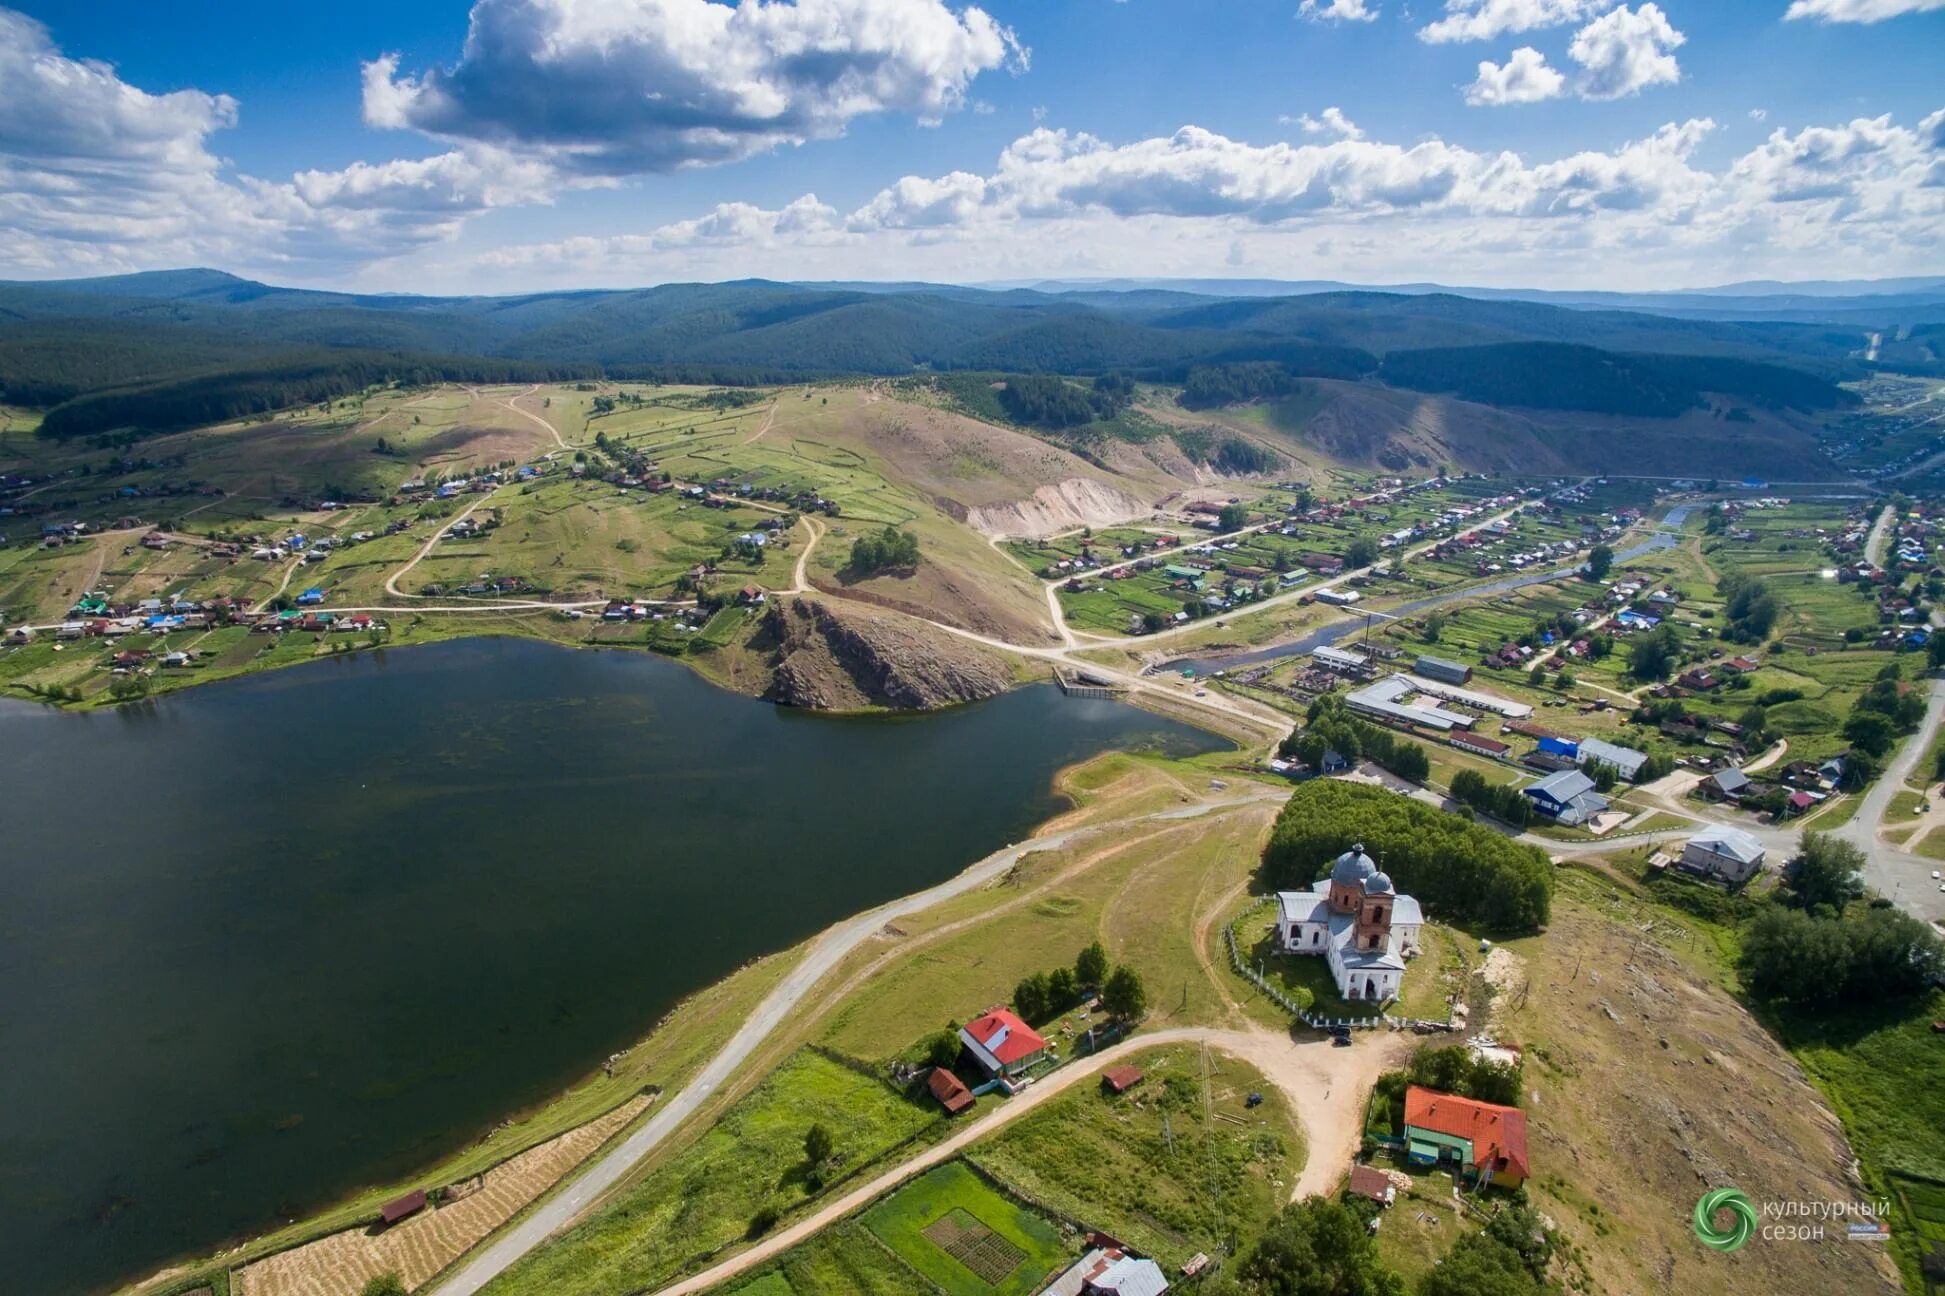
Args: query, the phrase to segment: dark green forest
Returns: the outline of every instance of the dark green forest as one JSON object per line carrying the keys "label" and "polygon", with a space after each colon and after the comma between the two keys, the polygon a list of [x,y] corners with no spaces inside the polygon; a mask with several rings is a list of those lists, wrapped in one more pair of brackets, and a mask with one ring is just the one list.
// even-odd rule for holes
{"label": "dark green forest", "polygon": [[[1831,383],[1863,376],[1864,328],[1702,320],[1456,296],[1349,292],[1232,300],[1172,292],[1070,294],[914,285],[882,290],[755,281],[497,298],[366,296],[278,288],[205,269],[64,282],[0,284],[0,401],[49,410],[48,434],[169,429],[347,393],[365,378],[484,381],[592,376],[755,385],[845,375],[1012,375],[1015,379],[953,385],[969,412],[1048,430],[1076,430],[1118,415],[1132,379],[1184,386],[1184,404],[1200,408],[1289,394],[1304,379],[1369,380],[1503,405],[1670,417],[1694,406],[1706,391],[1752,407],[1833,409],[1850,399]],[[1097,381],[1061,384],[1051,374]]]}

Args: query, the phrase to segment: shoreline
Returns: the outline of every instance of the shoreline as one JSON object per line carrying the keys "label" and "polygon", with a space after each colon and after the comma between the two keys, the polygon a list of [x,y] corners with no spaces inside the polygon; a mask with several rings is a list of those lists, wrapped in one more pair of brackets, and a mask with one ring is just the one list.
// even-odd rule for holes
{"label": "shoreline", "polygon": [[[606,1060],[589,1057],[586,1068],[554,1092],[510,1109],[407,1177],[380,1185],[364,1184],[333,1198],[280,1229],[229,1236],[196,1257],[174,1257],[143,1273],[92,1290],[99,1296],[171,1296],[199,1289],[217,1272],[230,1273],[269,1255],[285,1252],[368,1221],[380,1204],[414,1188],[453,1182],[486,1172],[542,1144],[601,1119],[639,1093],[653,1093],[657,1100],[492,1234],[453,1262],[464,1266],[531,1214],[577,1183],[609,1152],[637,1135],[649,1120],[667,1120],[666,1133],[690,1134],[696,1127],[687,1108],[761,1079],[761,1072],[745,1073],[741,1058],[705,1089],[695,1087],[735,1038],[750,1028],[763,1004],[804,969],[805,960],[846,930],[874,931],[903,912],[922,910],[988,884],[1023,857],[1112,828],[1122,819],[1090,820],[1083,815],[1095,792],[1079,783],[1084,771],[1101,761],[1152,758],[1154,754],[1115,748],[1052,770],[1045,789],[1053,803],[1020,839],[974,860],[932,885],[844,916],[782,949],[766,952],[686,994]],[[1193,816],[1230,803],[1195,802],[1159,813],[1169,817]],[[769,1043],[779,1027],[774,1023],[756,1034],[752,1046]],[[800,994],[817,986],[838,963],[806,981]],[[838,962],[860,942],[856,940],[835,952]],[[641,1061],[641,1070],[630,1075],[629,1061]]]}

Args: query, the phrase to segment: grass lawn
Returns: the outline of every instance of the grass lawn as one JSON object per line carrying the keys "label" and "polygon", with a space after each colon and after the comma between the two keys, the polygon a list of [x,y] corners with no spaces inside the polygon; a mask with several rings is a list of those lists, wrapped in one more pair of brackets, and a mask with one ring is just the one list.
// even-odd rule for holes
{"label": "grass lawn", "polygon": [[[1248,1064],[1214,1051],[1208,1053],[1210,1110],[1205,1117],[1202,1053],[1193,1047],[1177,1046],[1144,1053],[1132,1061],[1147,1073],[1143,1082],[1126,1095],[1110,1096],[1097,1086],[1079,1086],[973,1150],[970,1159],[1023,1195],[1077,1221],[1122,1238],[1172,1269],[1200,1250],[1213,1254],[1231,1230],[1246,1244],[1269,1222],[1284,1201],[1305,1157],[1295,1118],[1280,1092]],[[1246,1104],[1251,1093],[1264,1095],[1253,1109]]]}
{"label": "grass lawn", "polygon": [[1769,1024],[1810,1075],[1844,1123],[1872,1189],[1890,1192],[1908,1209],[1928,1212],[1893,1220],[1892,1246],[1911,1290],[1918,1290],[1919,1236],[1945,1240],[1945,1161],[1945,1085],[1939,1084],[1941,1044],[1929,1023],[1945,1016],[1945,992],[1924,1002],[1890,1006],[1859,1005],[1836,1020],[1816,1021],[1775,1014]]}
{"label": "grass lawn", "polygon": [[846,1220],[827,1228],[786,1254],[754,1278],[721,1290],[732,1296],[902,1296],[931,1289],[924,1279],[855,1221]]}
{"label": "grass lawn", "polygon": [[[948,1296],[1031,1296],[1050,1274],[1073,1258],[1058,1229],[1043,1217],[1005,1196],[963,1163],[949,1162],[923,1175],[865,1213],[862,1226]],[[959,1242],[943,1241],[950,1232],[959,1234]]]}
{"label": "grass lawn", "polygon": [[822,1123],[833,1133],[841,1180],[862,1170],[894,1148],[939,1126],[940,1116],[889,1088],[815,1052],[799,1051],[730,1109],[708,1132],[625,1189],[590,1218],[502,1275],[488,1290],[498,1294],[579,1291],[634,1291],[704,1266],[724,1248],[762,1230],[758,1213],[768,1210],[783,1215],[826,1192],[806,1182],[802,1142],[811,1124]]}

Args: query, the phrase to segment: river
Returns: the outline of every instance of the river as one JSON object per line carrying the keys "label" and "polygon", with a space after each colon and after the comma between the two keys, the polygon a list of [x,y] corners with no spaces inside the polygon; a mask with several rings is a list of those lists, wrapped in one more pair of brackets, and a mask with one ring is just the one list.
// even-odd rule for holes
{"label": "river", "polygon": [[[1260,649],[1226,655],[1172,660],[1157,669],[1168,671],[1190,670],[1199,675],[1234,671],[1295,656],[1308,655],[1320,647],[1333,645],[1364,630],[1366,619],[1353,613],[1296,639]],[[1576,568],[1548,568],[1455,588],[1384,609],[1379,615],[1387,620],[1412,618],[1441,606],[1493,597],[1518,589],[1571,577]],[[1680,505],[1671,510],[1647,539],[1615,553],[1613,561],[1620,564],[1678,544],[1681,529],[1695,505]]]}
{"label": "river", "polygon": [[198,689],[122,711],[72,715],[0,703],[0,1271],[10,1292],[84,1293],[308,1212],[361,1185],[402,1178],[569,1084],[639,1037],[682,996],[852,913],[942,880],[1057,812],[1053,773],[1108,749],[1213,750],[1220,739],[1116,702],[1070,700],[1042,685],[939,715],[834,719],[783,710],[718,690],[677,665],[642,653],[576,651],[514,639],[481,639],[339,659]]}

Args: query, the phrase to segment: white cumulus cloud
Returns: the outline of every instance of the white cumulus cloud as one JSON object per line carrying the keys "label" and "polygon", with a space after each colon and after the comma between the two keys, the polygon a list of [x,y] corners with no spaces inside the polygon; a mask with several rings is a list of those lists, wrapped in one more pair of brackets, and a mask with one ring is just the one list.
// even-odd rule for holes
{"label": "white cumulus cloud", "polygon": [[731,4],[700,0],[476,0],[458,64],[402,75],[396,55],[377,59],[364,68],[364,114],[374,126],[413,129],[441,139],[535,153],[570,171],[615,177],[733,161],[785,145],[838,136],[858,116],[894,111],[932,122],[964,105],[970,83],[981,73],[1009,65],[1024,68],[1029,53],[1009,29],[975,6],[955,11],[939,0],[797,0],[793,3]]}
{"label": "white cumulus cloud", "polygon": [[1586,99],[1609,100],[1633,95],[1650,86],[1679,82],[1681,70],[1672,51],[1684,44],[1687,37],[1675,29],[1655,3],[1644,3],[1636,10],[1623,5],[1593,20],[1574,35],[1568,55],[1583,68],[1577,92]]}
{"label": "white cumulus cloud", "polygon": [[1945,0],[1793,0],[1785,14],[1787,20],[1813,19],[1828,23],[1855,23],[1872,24],[1903,15],[1945,9]]}
{"label": "white cumulus cloud", "polygon": [[1477,79],[1465,88],[1465,102],[1477,106],[1502,106],[1537,102],[1560,97],[1564,92],[1566,77],[1550,66],[1540,51],[1531,47],[1521,47],[1502,65],[1485,60],[1479,61]]}
{"label": "white cumulus cloud", "polygon": [[1615,0],[1447,0],[1444,17],[1420,29],[1419,38],[1429,43],[1446,43],[1488,40],[1502,35],[1561,26],[1582,21],[1607,9]]}
{"label": "white cumulus cloud", "polygon": [[420,159],[299,172],[283,182],[233,174],[209,148],[210,136],[237,123],[241,109],[232,97],[190,89],[154,95],[128,83],[106,62],[68,57],[39,22],[0,8],[0,265],[25,273],[107,273],[148,266],[216,261],[259,268],[357,265],[451,238],[469,216],[497,206],[548,201],[560,186],[546,166],[489,148],[469,148]]}
{"label": "white cumulus cloud", "polygon": [[1315,22],[1372,22],[1378,17],[1377,11],[1369,5],[1368,0],[1302,0],[1298,12],[1299,17]]}
{"label": "white cumulus cloud", "polygon": [[1328,134],[1355,140],[1364,138],[1365,132],[1359,127],[1337,106],[1331,106],[1324,109],[1320,117],[1313,117],[1306,112],[1294,120],[1306,134],[1315,135]]}
{"label": "white cumulus cloud", "polygon": [[1700,148],[1717,130],[1708,118],[1676,122],[1618,147],[1537,160],[1425,138],[1408,144],[1348,137],[1256,145],[1191,125],[1170,135],[1116,143],[1083,133],[1041,128],[1015,139],[989,173],[902,178],[842,218],[827,210],[798,235],[783,233],[774,214],[751,208],[736,213],[750,239],[702,245],[689,221],[618,239],[565,241],[503,250],[489,264],[615,277],[767,273],[789,277],[940,276],[1070,273],[1211,274],[1241,263],[1378,279],[1411,276],[1587,283],[1619,265],[1699,282],[1736,275],[1787,275],[1806,256],[1853,274],[1935,265],[1935,247],[1945,235],[1945,109],[1910,128],[1885,117],[1783,133],[1716,170],[1699,165]]}

